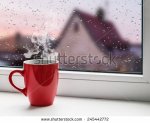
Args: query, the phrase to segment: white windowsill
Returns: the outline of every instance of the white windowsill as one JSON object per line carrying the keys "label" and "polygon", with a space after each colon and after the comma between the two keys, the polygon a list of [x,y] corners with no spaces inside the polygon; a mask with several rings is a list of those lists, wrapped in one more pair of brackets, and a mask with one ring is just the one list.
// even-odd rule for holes
{"label": "white windowsill", "polygon": [[113,100],[95,99],[81,98],[63,97],[57,96],[55,99],[54,105],[46,107],[33,107],[29,105],[28,98],[18,93],[12,93],[0,92],[1,101],[0,102],[0,116],[26,116],[149,116],[150,112],[150,102],[145,102],[125,101]]}

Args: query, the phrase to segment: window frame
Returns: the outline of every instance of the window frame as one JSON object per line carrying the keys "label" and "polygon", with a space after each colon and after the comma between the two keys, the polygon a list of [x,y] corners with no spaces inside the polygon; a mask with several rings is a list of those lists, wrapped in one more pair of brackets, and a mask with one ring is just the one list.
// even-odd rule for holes
{"label": "window frame", "polygon": [[[150,52],[150,47],[149,49],[150,43],[149,39],[150,33],[150,23],[149,25],[150,20],[150,16],[149,14],[150,10],[149,5],[150,5],[150,1],[148,0],[143,0],[143,75],[127,74],[103,73],[91,72],[63,71],[59,71],[60,75],[59,80],[58,95],[69,96],[85,97],[96,98],[102,98],[117,99],[138,100],[150,101],[150,74],[149,76],[150,71],[149,67],[150,59],[148,52]],[[13,70],[18,69],[22,70],[22,68],[6,68],[0,67],[0,91],[6,91],[17,92],[11,86],[8,81],[8,77],[9,73]],[[20,80],[21,75],[16,75],[17,79],[15,80]],[[20,82],[19,84],[18,82],[18,86],[23,86],[24,82]]]}

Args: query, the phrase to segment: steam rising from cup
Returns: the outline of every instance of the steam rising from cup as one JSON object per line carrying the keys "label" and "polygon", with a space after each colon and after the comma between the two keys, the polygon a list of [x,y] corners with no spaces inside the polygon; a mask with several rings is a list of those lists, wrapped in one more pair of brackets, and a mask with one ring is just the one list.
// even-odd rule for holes
{"label": "steam rising from cup", "polygon": [[34,59],[38,59],[51,60],[55,60],[56,62],[58,55],[58,54],[59,53],[55,52],[54,47],[54,43],[55,43],[53,39],[52,41],[52,38],[47,34],[49,33],[42,33],[41,37],[40,35],[39,37],[35,32],[31,37],[31,41],[33,45],[31,46],[25,46],[25,48],[29,51],[23,55],[26,57],[24,58],[31,59],[29,58]]}

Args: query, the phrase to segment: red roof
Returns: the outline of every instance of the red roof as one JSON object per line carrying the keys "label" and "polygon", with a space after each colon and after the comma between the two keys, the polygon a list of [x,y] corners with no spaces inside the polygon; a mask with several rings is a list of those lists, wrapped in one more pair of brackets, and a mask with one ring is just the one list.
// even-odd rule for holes
{"label": "red roof", "polygon": [[60,37],[60,42],[66,32],[67,29],[70,24],[73,17],[77,15],[78,16],[79,16],[86,28],[89,33],[95,42],[97,46],[101,47],[102,45],[106,47],[109,50],[117,49],[119,50],[123,50],[127,49],[129,45],[127,41],[123,40],[114,26],[113,23],[112,23],[108,21],[99,19],[97,16],[94,16],[85,12],[83,12],[79,10],[74,10],[72,16],[66,25],[66,26]]}

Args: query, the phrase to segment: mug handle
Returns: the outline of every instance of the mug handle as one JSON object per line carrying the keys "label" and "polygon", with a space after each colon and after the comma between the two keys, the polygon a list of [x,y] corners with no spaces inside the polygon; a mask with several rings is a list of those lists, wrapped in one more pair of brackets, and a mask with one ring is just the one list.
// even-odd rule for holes
{"label": "mug handle", "polygon": [[[21,89],[14,85],[13,80],[12,82],[12,77],[14,73],[20,73],[24,78],[24,69],[23,71],[19,70],[16,70],[12,71],[9,75],[9,81],[12,86],[16,89],[22,93],[26,96],[27,96],[27,88],[26,87],[23,89]],[[26,85],[25,84],[25,86],[26,86]]]}

